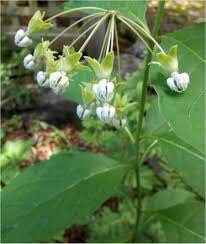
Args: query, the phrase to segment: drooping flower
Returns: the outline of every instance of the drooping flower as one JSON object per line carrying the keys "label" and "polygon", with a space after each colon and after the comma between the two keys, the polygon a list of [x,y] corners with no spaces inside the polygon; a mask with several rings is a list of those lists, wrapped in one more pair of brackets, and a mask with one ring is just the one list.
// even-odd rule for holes
{"label": "drooping flower", "polygon": [[188,86],[189,82],[189,75],[186,73],[181,73],[181,74],[177,72],[173,72],[169,78],[167,80],[167,84],[171,90],[175,91],[176,92],[182,92],[186,90]]}
{"label": "drooping flower", "polygon": [[35,64],[34,59],[35,61],[35,57],[33,55],[29,54],[24,58],[23,62],[26,69],[32,70],[34,68]]}
{"label": "drooping flower", "polygon": [[51,73],[49,77],[49,80],[50,86],[56,94],[57,93],[62,93],[69,84],[69,79],[66,75],[66,72],[62,71],[57,71],[52,73]]}
{"label": "drooping flower", "polygon": [[80,119],[83,120],[89,117],[91,113],[91,110],[86,107],[87,106],[78,105],[76,111],[77,114]]}
{"label": "drooping flower", "polygon": [[125,127],[125,126],[127,122],[126,118],[114,118],[112,121],[113,124],[117,129]]}
{"label": "drooping flower", "polygon": [[105,122],[109,122],[110,121],[114,118],[116,111],[115,107],[114,107],[110,105],[106,104],[102,107],[97,107],[96,109],[96,113],[99,119]]}
{"label": "drooping flower", "polygon": [[109,102],[112,98],[114,93],[114,83],[112,82],[107,81],[109,80],[103,79],[98,82],[100,83],[94,84],[92,89],[94,93],[97,98],[97,99],[101,100],[105,102]]}
{"label": "drooping flower", "polygon": [[45,87],[49,87],[49,78],[48,80],[46,72],[40,71],[37,73],[36,80],[37,78],[37,84],[38,82],[39,86]]}
{"label": "drooping flower", "polygon": [[16,34],[14,40],[16,45],[20,47],[27,47],[31,45],[32,43],[32,39],[29,38],[26,33],[23,29],[19,29]]}

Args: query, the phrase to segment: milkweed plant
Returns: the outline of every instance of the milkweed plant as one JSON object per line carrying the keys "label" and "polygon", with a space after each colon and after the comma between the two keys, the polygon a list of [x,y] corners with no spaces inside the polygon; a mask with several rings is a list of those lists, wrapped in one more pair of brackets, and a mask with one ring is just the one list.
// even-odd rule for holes
{"label": "milkweed plant", "polygon": [[[127,95],[120,96],[118,92],[119,80],[112,76],[113,68],[114,54],[113,47],[114,41],[118,42],[117,21],[120,21],[133,31],[144,43],[151,53],[151,42],[160,50],[156,55],[156,60],[149,64],[156,64],[162,67],[168,73],[168,77],[164,82],[172,91],[180,93],[185,91],[189,83],[189,75],[186,73],[180,73],[178,69],[177,49],[177,45],[171,47],[168,53],[166,53],[147,28],[141,21],[136,22],[128,18],[123,16],[117,11],[109,11],[99,8],[86,7],[66,11],[56,15],[48,19],[44,20],[44,13],[37,11],[31,19],[26,30],[21,29],[16,32],[15,39],[15,44],[20,47],[27,47],[32,45],[34,35],[53,27],[51,20],[57,17],[77,11],[88,9],[97,11],[95,13],[82,18],[69,26],[51,41],[45,40],[40,41],[36,46],[33,53],[26,56],[23,63],[26,69],[33,70],[36,74],[37,83],[42,87],[50,87],[54,93],[62,94],[72,81],[72,76],[76,68],[83,67],[83,60],[86,60],[88,64],[92,69],[95,75],[95,79],[88,83],[86,83],[82,80],[81,88],[83,104],[79,104],[76,111],[79,118],[83,120],[95,115],[99,119],[104,122],[113,124],[116,128],[125,127],[127,119],[126,114],[127,107],[130,105],[127,99]],[[56,57],[56,51],[51,49],[51,45],[60,38],[65,31],[71,31],[70,29],[79,23],[93,18],[97,19],[96,23],[91,25],[70,44],[63,47],[62,54]],[[98,61],[97,59],[87,56],[82,57],[82,53],[96,32],[106,21],[108,24]],[[90,31],[89,35],[78,51],[74,49],[75,43]]]}
{"label": "milkweed plant", "polygon": [[[47,19],[45,19],[45,13],[37,11],[29,21],[27,29],[19,29],[15,35],[15,44],[22,48],[33,47],[33,53],[28,54],[24,59],[23,64],[26,69],[32,70],[35,74],[36,80],[39,86],[49,88],[55,93],[61,95],[69,88],[71,83],[74,82],[73,77],[78,70],[85,69],[93,70],[94,78],[88,82],[82,81],[79,88],[81,90],[82,104],[78,104],[76,108],[76,113],[80,120],[86,120],[91,117],[110,125],[120,131],[125,131],[136,150],[137,163],[136,166],[136,179],[138,196],[136,222],[136,231],[138,228],[142,211],[141,194],[140,171],[140,136],[143,125],[149,70],[151,66],[158,66],[161,71],[166,74],[162,82],[161,87],[169,92],[171,96],[179,97],[186,93],[190,82],[190,78],[188,70],[179,70],[179,65],[177,52],[179,43],[174,43],[165,51],[157,37],[161,21],[165,1],[159,1],[157,15],[155,18],[153,30],[151,32],[146,24],[136,16],[135,19],[124,14],[120,11],[88,6],[69,9]],[[127,119],[129,111],[137,104],[129,99],[130,94],[120,92],[122,84],[120,76],[121,72],[118,29],[117,28],[117,23],[121,22],[127,28],[135,34],[144,44],[147,49],[147,53],[145,63],[144,76],[141,90],[137,124],[137,134],[135,137],[130,130]],[[79,19],[75,22],[67,27],[51,41],[42,39],[36,45],[36,40],[35,35],[49,29],[53,28],[52,20],[60,16],[68,14],[72,14],[81,11],[86,11],[87,15]],[[87,27],[70,43],[64,45],[60,56],[57,51],[52,49],[52,44],[57,41],[66,31],[72,31],[72,28],[86,21]],[[92,39],[95,34],[105,24],[106,30],[102,42],[100,53],[98,59],[88,56],[83,56],[83,52]],[[118,68],[118,76],[114,71],[114,44],[116,49]],[[83,39],[85,40],[77,51],[75,48],[77,42]]]}

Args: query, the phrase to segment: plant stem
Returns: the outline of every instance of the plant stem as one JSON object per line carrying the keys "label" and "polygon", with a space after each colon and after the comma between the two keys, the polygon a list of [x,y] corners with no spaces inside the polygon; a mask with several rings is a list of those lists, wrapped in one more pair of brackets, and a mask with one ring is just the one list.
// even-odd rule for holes
{"label": "plant stem", "polygon": [[98,17],[104,14],[104,12],[100,12],[102,13],[97,13],[87,16],[84,17],[75,22],[71,25],[66,28],[61,32],[51,41],[49,45],[51,45],[59,38],[67,31],[74,27],[75,26],[79,23],[87,19],[90,19],[94,17]]}
{"label": "plant stem", "polygon": [[94,27],[98,24],[98,23],[99,22],[95,23],[88,28],[88,29],[83,32],[74,40],[73,39],[72,43],[68,46],[71,47],[80,39],[88,32]]}
{"label": "plant stem", "polygon": [[148,44],[144,39],[132,25],[128,23],[129,22],[120,17],[117,18],[121,21],[133,31],[140,39],[141,40],[142,40],[145,45],[148,49],[148,51],[149,49],[151,53],[153,51],[151,50],[149,45]]}
{"label": "plant stem", "polygon": [[[162,48],[155,39],[154,34],[153,36],[153,32],[152,35],[149,33],[143,28],[138,24],[132,20],[126,17],[123,16],[120,18],[125,20],[136,27],[137,29],[144,33],[144,35],[145,35],[153,42],[155,43],[153,44],[157,44],[156,45],[162,53],[165,53],[163,49]],[[158,0],[161,1],[166,1],[164,0]]]}
{"label": "plant stem", "polygon": [[103,23],[107,18],[110,14],[105,15],[102,19],[99,20],[95,27],[86,40],[82,46],[79,50],[79,52],[82,52],[87,45],[90,40],[92,37]]}
{"label": "plant stem", "polygon": [[[149,50],[146,57],[145,69],[143,81],[142,92],[140,106],[140,111],[139,115],[137,132],[136,141],[136,151],[137,163],[135,169],[136,175],[137,189],[138,197],[136,213],[136,222],[134,232],[134,239],[133,241],[137,240],[139,233],[139,226],[141,218],[142,198],[141,186],[140,175],[140,165],[141,161],[140,154],[140,138],[142,127],[144,115],[146,98],[147,94],[147,85],[149,77],[150,66],[149,64],[152,60],[152,54]],[[161,22],[161,20],[163,13],[165,2],[165,0],[159,0],[158,8],[152,33],[153,36],[155,39],[158,33]],[[154,42],[150,41],[150,45],[152,52],[154,49]]]}
{"label": "plant stem", "polygon": [[115,36],[116,44],[117,56],[118,68],[118,72],[119,78],[121,81],[121,66],[120,55],[119,44],[118,33],[117,28],[117,24],[115,20],[115,30],[114,28]]}
{"label": "plant stem", "polygon": [[45,22],[51,21],[52,20],[62,15],[71,13],[84,10],[91,10],[102,11],[106,11],[105,9],[94,7],[80,7],[78,8],[70,9],[55,15],[45,20]]}

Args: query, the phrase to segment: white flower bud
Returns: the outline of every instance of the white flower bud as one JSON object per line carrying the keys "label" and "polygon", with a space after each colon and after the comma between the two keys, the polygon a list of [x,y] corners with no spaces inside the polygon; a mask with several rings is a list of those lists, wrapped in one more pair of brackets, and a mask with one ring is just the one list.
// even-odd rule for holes
{"label": "white flower bud", "polygon": [[105,122],[107,122],[113,119],[115,115],[116,109],[115,111],[115,107],[109,105],[105,105],[102,107],[97,107],[96,109],[96,113],[99,119]]}
{"label": "white flower bud", "polygon": [[117,129],[125,127],[127,121],[126,118],[114,118],[112,122],[113,124]]}
{"label": "white flower bud", "polygon": [[16,45],[20,47],[26,47],[32,44],[32,39],[29,38],[26,34],[24,30],[20,29],[19,29],[16,34],[14,40]]}
{"label": "white flower bud", "polygon": [[98,99],[100,100],[107,101],[107,102],[111,100],[113,96],[114,92],[114,85],[113,83],[106,80],[107,79],[104,79],[100,80],[98,84],[94,84],[92,90],[93,88],[93,92]]}
{"label": "white flower bud", "polygon": [[59,71],[51,73],[49,79],[51,89],[52,88],[55,93],[62,93],[69,84],[69,79],[66,75],[66,72],[62,71]]}
{"label": "white flower bud", "polygon": [[169,78],[167,80],[167,84],[170,88],[172,90],[178,92],[182,92],[186,90],[189,83],[189,75],[187,73],[183,73],[179,74],[178,72],[173,72]]}
{"label": "white flower bud", "polygon": [[39,85],[40,86],[45,87],[49,87],[49,79],[47,77],[46,72],[41,71],[40,70],[37,74],[36,78]]}
{"label": "white flower bud", "polygon": [[24,58],[23,62],[26,69],[32,70],[34,68],[35,64],[34,60],[35,60],[34,56],[30,54],[29,54]]}
{"label": "white flower bud", "polygon": [[89,117],[91,113],[91,110],[81,105],[78,105],[76,111],[77,114],[80,119],[83,120]]}

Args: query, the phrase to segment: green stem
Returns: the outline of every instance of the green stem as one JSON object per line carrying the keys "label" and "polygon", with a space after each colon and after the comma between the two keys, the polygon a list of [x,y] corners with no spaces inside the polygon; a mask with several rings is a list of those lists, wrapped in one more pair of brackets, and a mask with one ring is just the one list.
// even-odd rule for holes
{"label": "green stem", "polygon": [[102,46],[98,60],[100,62],[102,58],[103,54],[106,50],[106,44],[108,40],[110,27],[111,23],[111,17],[108,24],[107,23],[107,28],[104,38]]}
{"label": "green stem", "polygon": [[107,18],[110,14],[105,15],[102,19],[99,20],[95,27],[86,40],[82,46],[79,50],[79,52],[82,52],[89,42],[92,37],[103,23]]}
{"label": "green stem", "polygon": [[66,32],[75,26],[79,23],[85,20],[90,19],[94,17],[98,17],[104,14],[104,12],[100,12],[102,13],[96,13],[82,18],[75,22],[71,25],[66,28],[61,32],[50,42],[49,46],[51,45]]}
{"label": "green stem", "polygon": [[106,11],[105,9],[94,7],[78,7],[80,8],[76,8],[70,9],[55,15],[45,20],[45,22],[48,22],[56,18],[65,14],[67,14],[79,11],[85,10],[89,10],[102,11]]}
{"label": "green stem", "polygon": [[[138,197],[136,213],[136,222],[134,232],[134,243],[137,239],[139,235],[139,226],[141,218],[142,206],[142,194],[141,190],[140,171],[140,165],[141,161],[140,154],[140,138],[142,127],[144,115],[146,98],[147,94],[147,85],[149,77],[150,65],[148,65],[152,60],[152,54],[149,50],[146,57],[145,69],[143,81],[142,92],[140,106],[140,111],[139,115],[137,132],[136,143],[136,152],[137,162],[135,170],[136,174],[137,189]],[[161,20],[163,13],[165,2],[165,0],[159,0],[159,3],[156,18],[155,16],[155,21],[154,26],[152,31],[152,35],[155,39],[157,36],[161,22]],[[154,50],[154,42],[151,41],[150,44],[151,50]]]}
{"label": "green stem", "polygon": [[115,36],[116,44],[117,56],[118,68],[118,72],[119,78],[121,81],[121,65],[120,56],[119,41],[118,37],[117,24],[115,20],[115,30],[114,28]]}

